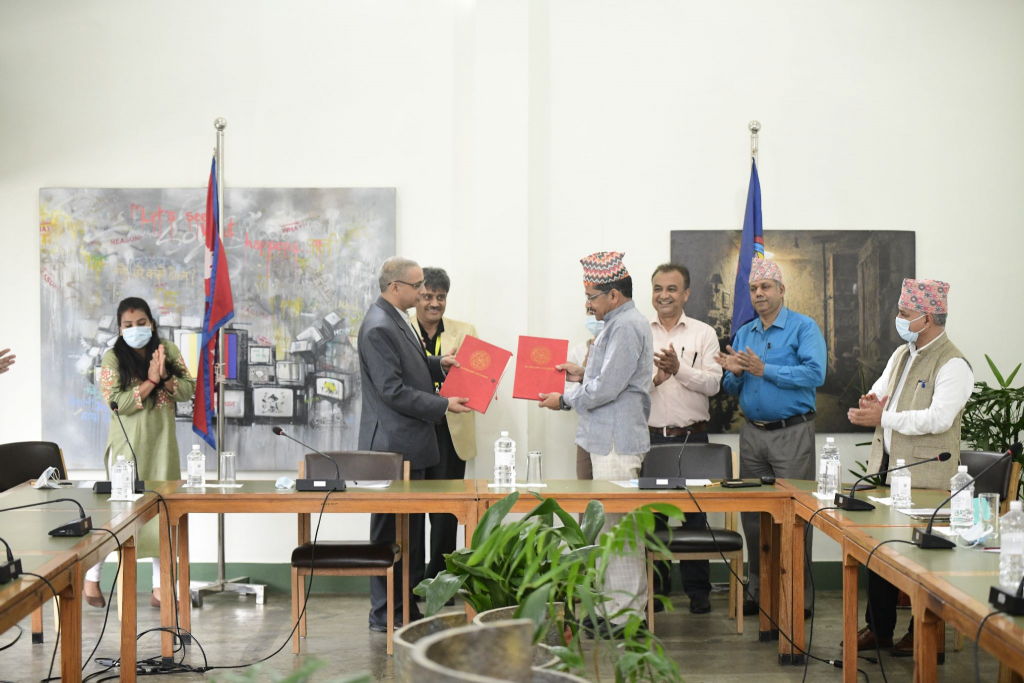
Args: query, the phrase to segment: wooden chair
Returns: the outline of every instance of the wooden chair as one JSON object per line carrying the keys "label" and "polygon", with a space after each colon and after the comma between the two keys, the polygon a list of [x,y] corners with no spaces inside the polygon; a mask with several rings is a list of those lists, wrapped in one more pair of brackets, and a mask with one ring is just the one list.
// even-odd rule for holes
{"label": "wooden chair", "polygon": [[[678,560],[718,560],[724,556],[732,568],[729,584],[729,618],[736,620],[737,634],[743,634],[742,589],[737,578],[742,571],[743,551],[743,538],[738,531],[738,513],[729,512],[725,514],[725,528],[695,529],[673,528],[668,531],[659,531],[655,534],[672,552],[668,555],[662,555],[647,548],[649,598],[647,606],[648,627],[654,634],[654,612],[655,598],[652,594],[654,582],[654,562]],[[673,477],[719,479],[733,478],[738,472],[738,462],[728,444],[690,444],[683,450],[674,445],[655,445],[645,457],[641,471],[641,477]]]}
{"label": "wooden chair", "polygon": [[[0,444],[0,493],[18,485],[37,478],[49,467],[56,467],[60,479],[67,479],[67,472],[62,451],[57,444],[51,442],[31,441]],[[44,643],[43,626],[43,609],[41,605],[31,613],[32,643],[37,644]],[[58,620],[54,618],[55,634]]]}
{"label": "wooden chair", "polygon": [[[300,638],[307,635],[306,577],[314,573],[318,576],[385,576],[387,583],[388,620],[387,625],[387,655],[393,654],[394,611],[392,607],[394,600],[394,569],[404,553],[399,543],[344,542],[318,540],[315,547],[311,541],[311,514],[298,514],[298,545],[292,553],[291,564],[292,621],[299,620],[299,625],[292,635],[293,654],[300,653]],[[327,453],[335,458],[344,480],[408,480],[410,475],[409,462],[403,462],[402,454],[359,451],[338,451]],[[319,454],[307,454],[298,471],[298,478],[336,478],[336,472],[333,464]],[[396,539],[402,539],[406,516],[396,515]],[[339,492],[332,495],[345,496],[348,492]]]}

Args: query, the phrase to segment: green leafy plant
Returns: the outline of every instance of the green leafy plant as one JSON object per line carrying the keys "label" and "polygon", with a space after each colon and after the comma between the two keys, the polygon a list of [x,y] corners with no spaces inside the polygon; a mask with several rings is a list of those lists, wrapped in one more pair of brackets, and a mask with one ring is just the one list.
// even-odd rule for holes
{"label": "green leafy plant", "polygon": [[[867,461],[858,461],[854,461],[859,470],[849,469],[848,473],[854,476],[855,480],[858,479],[867,473]],[[885,486],[882,476],[877,475],[873,475],[866,478],[865,481],[876,486]],[[871,445],[869,441],[865,443],[854,444],[857,446]]]}
{"label": "green leafy plant", "polygon": [[[609,631],[609,639],[598,638],[590,658],[595,680],[601,680],[601,659],[612,658],[616,683],[645,681],[674,683],[682,680],[676,663],[666,655],[661,643],[647,628],[643,615],[627,608],[610,614],[606,606],[611,596],[603,590],[607,562],[617,554],[642,552],[644,542],[656,552],[668,554],[667,546],[654,535],[656,511],[681,520],[684,514],[675,506],[660,504],[645,506],[629,514],[604,534],[599,534],[604,522],[603,505],[591,500],[580,524],[554,500],[532,494],[541,502],[523,519],[502,523],[518,499],[516,492],[492,506],[483,517],[472,539],[473,549],[463,549],[446,556],[446,569],[434,579],[422,582],[413,592],[426,598],[426,614],[435,614],[448,599],[458,594],[478,611],[518,605],[516,616],[534,620],[539,638],[560,618],[553,604],[565,603],[565,624],[572,635],[564,647],[551,648],[561,660],[561,669],[583,674],[587,667],[581,624],[589,616],[592,622]],[[562,525],[553,525],[556,517]],[[617,622],[612,633],[611,621]]]}
{"label": "green leafy plant", "polygon": [[[1012,383],[1021,367],[1021,363],[1005,378],[989,356],[984,355],[999,387],[991,387],[985,382],[977,382],[964,410],[962,417],[961,439],[975,450],[995,452],[1002,452],[1019,439],[1024,428],[1024,387],[1012,388]],[[1018,481],[1018,497],[1021,497],[1021,483]],[[1024,465],[1024,456],[1017,460]]]}

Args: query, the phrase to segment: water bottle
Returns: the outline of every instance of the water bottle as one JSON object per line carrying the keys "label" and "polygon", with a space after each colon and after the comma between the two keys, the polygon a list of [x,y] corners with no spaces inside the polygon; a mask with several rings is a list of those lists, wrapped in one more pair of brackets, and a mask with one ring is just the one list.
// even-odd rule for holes
{"label": "water bottle", "polygon": [[508,431],[502,431],[499,438],[495,443],[494,485],[500,487],[514,487],[516,482],[515,465],[515,453],[516,447],[515,443],[509,436]]}
{"label": "water bottle", "polygon": [[833,437],[828,437],[820,453],[818,475],[818,494],[829,499],[833,498],[839,488],[840,468],[840,454],[838,449],[835,445]]}
{"label": "water bottle", "polygon": [[128,499],[134,488],[132,475],[133,469],[131,463],[127,461],[124,455],[118,455],[115,463],[111,469],[111,498],[117,500],[123,500]]}
{"label": "water bottle", "polygon": [[974,522],[974,509],[973,505],[974,489],[973,479],[967,472],[967,466],[959,465],[957,474],[951,479],[951,494],[965,486],[964,490],[954,496],[951,505],[950,529],[955,532],[961,532],[972,527]]}
{"label": "water bottle", "polygon": [[202,487],[205,482],[205,457],[199,445],[195,444],[192,450],[187,457],[187,476],[186,487]]}
{"label": "water bottle", "polygon": [[[911,473],[909,468],[892,472],[890,476],[891,498],[892,507],[896,509],[905,509],[911,507],[912,503],[911,496]],[[902,467],[906,464],[904,459],[896,459],[895,467]]]}
{"label": "water bottle", "polygon": [[1000,536],[1001,540],[1000,555],[1000,572],[999,579],[1001,587],[1008,591],[1016,591],[1024,574],[1024,512],[1022,512],[1022,501],[1015,500],[1010,502],[1010,511],[1000,519]]}

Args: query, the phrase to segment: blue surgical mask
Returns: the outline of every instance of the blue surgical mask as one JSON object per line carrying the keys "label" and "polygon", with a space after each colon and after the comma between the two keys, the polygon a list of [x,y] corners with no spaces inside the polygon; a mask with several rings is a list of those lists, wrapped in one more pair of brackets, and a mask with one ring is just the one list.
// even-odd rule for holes
{"label": "blue surgical mask", "polygon": [[603,330],[605,324],[603,320],[597,320],[594,315],[588,315],[585,320],[585,324],[589,332],[595,337]]}
{"label": "blue surgical mask", "polygon": [[895,325],[898,333],[901,338],[910,343],[916,343],[920,332],[913,332],[909,329],[912,322],[919,320],[925,316],[921,316],[918,318],[913,320],[913,321],[901,318],[895,318]]}
{"label": "blue surgical mask", "polygon": [[122,331],[122,336],[127,344],[131,347],[137,349],[143,348],[148,344],[152,337],[152,330],[149,326],[143,327],[135,327],[127,328]]}

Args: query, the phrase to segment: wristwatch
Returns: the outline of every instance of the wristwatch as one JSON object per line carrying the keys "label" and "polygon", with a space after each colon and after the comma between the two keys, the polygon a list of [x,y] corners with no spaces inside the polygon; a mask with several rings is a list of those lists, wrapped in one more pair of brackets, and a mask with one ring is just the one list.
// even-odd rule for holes
{"label": "wristwatch", "polygon": [[559,398],[559,406],[560,410],[565,411],[570,411],[572,407],[565,403],[564,396],[560,395]]}

